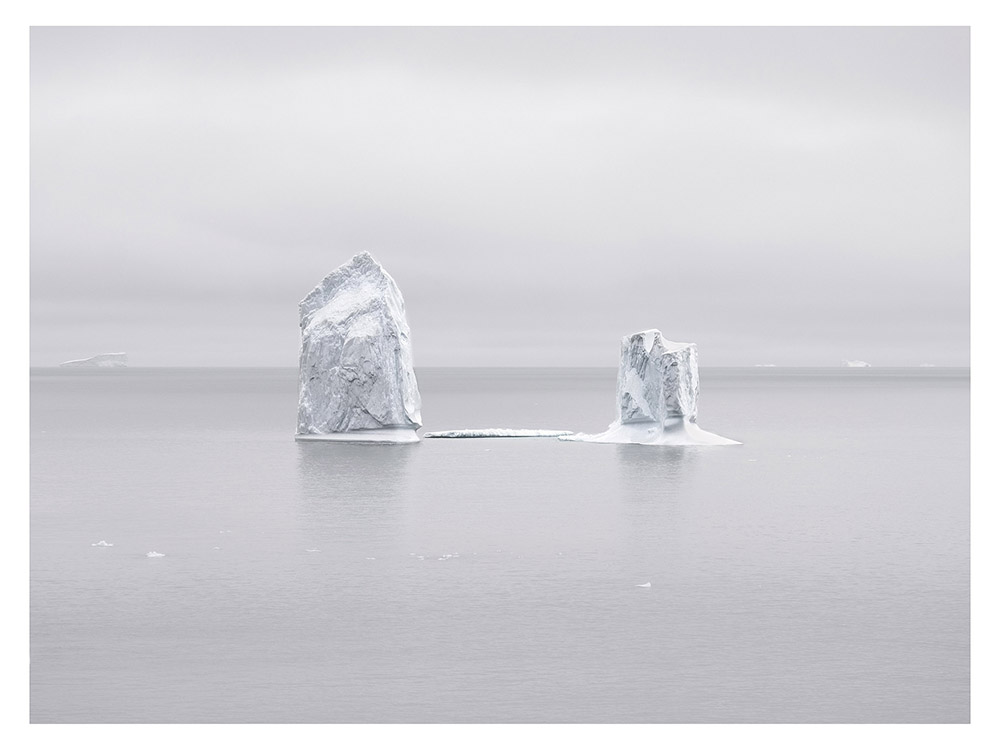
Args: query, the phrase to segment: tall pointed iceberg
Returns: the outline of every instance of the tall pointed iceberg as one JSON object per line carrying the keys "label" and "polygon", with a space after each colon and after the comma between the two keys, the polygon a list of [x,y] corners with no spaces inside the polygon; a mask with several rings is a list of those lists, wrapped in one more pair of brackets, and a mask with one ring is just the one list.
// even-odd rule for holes
{"label": "tall pointed iceberg", "polygon": [[578,434],[559,438],[565,440],[606,443],[631,443],[661,445],[731,445],[740,443],[702,430],[696,423],[700,385],[697,360],[697,346],[692,343],[679,343],[665,339],[659,330],[651,329],[623,337],[621,345],[621,356],[617,385],[617,417],[606,432],[594,435]]}
{"label": "tall pointed iceberg", "polygon": [[415,442],[419,440],[415,430],[421,426],[421,402],[413,367],[412,350],[403,297],[394,280],[368,252],[362,252],[329,274],[299,304],[301,338],[297,440],[340,440],[370,442]]}

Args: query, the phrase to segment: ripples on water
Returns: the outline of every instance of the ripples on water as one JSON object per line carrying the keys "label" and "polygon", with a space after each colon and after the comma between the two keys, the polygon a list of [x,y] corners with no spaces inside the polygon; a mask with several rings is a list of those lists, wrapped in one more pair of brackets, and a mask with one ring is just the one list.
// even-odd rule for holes
{"label": "ripples on water", "polygon": [[[969,720],[969,370],[768,370],[705,370],[699,420],[705,428],[744,442],[734,447],[678,448],[578,444],[546,439],[430,440],[411,446],[294,443],[296,373],[288,370],[139,370],[104,372],[33,370],[31,444],[31,715],[34,722],[962,722]],[[614,417],[614,372],[599,370],[418,370],[427,430],[522,427],[599,431]]]}

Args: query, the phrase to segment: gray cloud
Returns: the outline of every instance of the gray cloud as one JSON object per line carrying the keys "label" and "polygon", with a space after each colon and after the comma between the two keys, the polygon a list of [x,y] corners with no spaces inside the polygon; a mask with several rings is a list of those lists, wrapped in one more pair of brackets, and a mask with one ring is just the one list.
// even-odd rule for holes
{"label": "gray cloud", "polygon": [[622,333],[657,326],[670,338],[698,341],[705,364],[834,364],[847,357],[883,364],[969,364],[969,34],[963,28],[815,29],[141,29],[35,28],[31,39],[32,365],[44,365],[102,350],[128,350],[135,365],[295,365],[297,352],[296,303],[323,275],[361,249],[371,250],[397,279],[407,300],[418,365],[614,365]]}

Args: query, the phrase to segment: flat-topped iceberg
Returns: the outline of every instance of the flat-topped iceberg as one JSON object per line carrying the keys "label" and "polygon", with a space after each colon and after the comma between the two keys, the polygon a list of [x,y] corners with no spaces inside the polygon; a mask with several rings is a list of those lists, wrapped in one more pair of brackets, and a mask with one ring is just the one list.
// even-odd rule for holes
{"label": "flat-topped iceberg", "polygon": [[111,353],[99,354],[88,358],[72,360],[60,363],[60,367],[127,367],[127,354],[124,352],[117,353]]}
{"label": "flat-topped iceberg", "polygon": [[871,364],[867,362],[859,360],[844,360],[843,364],[848,367],[857,368],[864,368],[871,367]]}
{"label": "flat-topped iceberg", "polygon": [[607,431],[596,435],[578,434],[560,437],[564,440],[604,443],[631,443],[651,445],[732,445],[738,442],[704,431],[696,424],[699,393],[699,380],[696,345],[692,343],[678,343],[665,339],[659,330],[651,329],[622,338],[620,365],[617,384],[617,417]]}
{"label": "flat-topped iceberg", "polygon": [[473,429],[427,432],[422,435],[426,438],[518,438],[557,437],[571,435],[573,431],[560,430],[538,429],[485,428]]}
{"label": "flat-topped iceberg", "polygon": [[394,280],[370,254],[362,252],[329,274],[299,304],[301,338],[297,440],[343,440],[355,442],[417,442],[416,430],[421,424],[421,402],[413,367],[410,333],[402,295]]}

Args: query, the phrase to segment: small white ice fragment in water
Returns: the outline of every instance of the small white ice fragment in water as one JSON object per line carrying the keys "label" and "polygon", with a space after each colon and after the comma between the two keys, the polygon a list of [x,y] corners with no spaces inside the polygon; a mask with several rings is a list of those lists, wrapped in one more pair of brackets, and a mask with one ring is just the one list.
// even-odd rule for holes
{"label": "small white ice fragment in water", "polygon": [[92,543],[91,546],[102,547],[109,547],[114,546],[113,543],[109,543],[104,540],[102,540],[96,543]]}
{"label": "small white ice fragment in water", "polygon": [[309,552],[318,552],[321,550],[317,549],[307,549],[304,551]]}
{"label": "small white ice fragment in water", "polygon": [[371,557],[367,557],[364,559],[369,560],[374,560],[377,558]]}
{"label": "small white ice fragment in water", "polygon": [[149,551],[151,552],[147,552],[146,556],[149,558],[165,557],[165,554],[154,551]]}
{"label": "small white ice fragment in water", "polygon": [[651,586],[651,582],[647,582],[643,584],[637,584],[636,587],[650,588]]}

